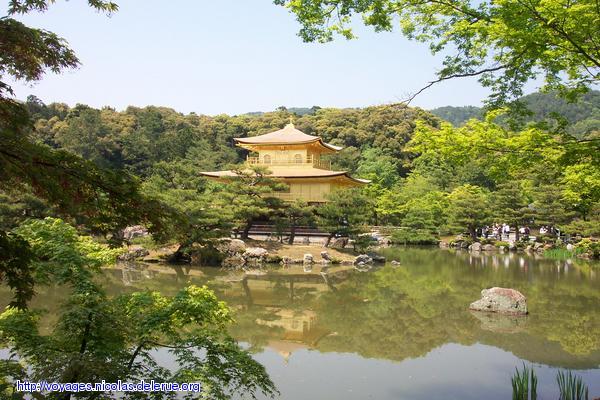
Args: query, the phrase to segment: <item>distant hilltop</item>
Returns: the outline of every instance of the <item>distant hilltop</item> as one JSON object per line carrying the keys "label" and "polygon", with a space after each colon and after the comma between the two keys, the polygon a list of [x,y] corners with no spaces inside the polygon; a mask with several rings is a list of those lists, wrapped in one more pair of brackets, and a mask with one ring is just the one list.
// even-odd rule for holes
{"label": "distant hilltop", "polygon": [[[558,97],[556,93],[533,93],[521,98],[531,112],[530,116],[526,117],[526,122],[554,121],[553,114],[557,114],[564,118],[568,124],[570,133],[580,137],[585,136],[594,131],[600,131],[600,91],[594,90],[584,95],[575,103],[570,103],[565,99]],[[449,122],[455,126],[461,126],[470,119],[482,119],[484,112],[483,108],[475,106],[445,106],[428,110],[434,115],[441,119]],[[282,106],[273,111],[285,111],[298,116],[313,115],[322,107],[317,106],[307,107],[287,107]],[[244,114],[250,116],[262,116],[268,112],[257,111]]]}
{"label": "distant hilltop", "polygon": [[[585,94],[575,103],[570,103],[563,98],[558,97],[556,93],[535,93],[525,96],[520,99],[532,114],[526,117],[526,122],[544,122],[555,123],[556,119],[554,114],[564,118],[569,127],[569,133],[579,137],[586,136],[590,133],[600,131],[600,91],[594,90]],[[429,110],[432,114],[457,126],[461,126],[471,118],[481,119],[483,115],[483,109],[479,107],[469,106],[458,107],[446,106]]]}

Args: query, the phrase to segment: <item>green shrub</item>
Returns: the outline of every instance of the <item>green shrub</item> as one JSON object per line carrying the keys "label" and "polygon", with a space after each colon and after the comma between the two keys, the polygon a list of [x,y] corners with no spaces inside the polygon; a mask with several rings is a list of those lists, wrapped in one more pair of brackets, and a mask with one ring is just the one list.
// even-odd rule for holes
{"label": "green shrub", "polygon": [[392,233],[391,238],[392,243],[397,244],[425,245],[434,245],[439,243],[438,237],[427,230],[419,229],[398,229]]}
{"label": "green shrub", "polygon": [[577,254],[581,254],[585,253],[589,255],[590,257],[595,258],[600,258],[600,242],[593,241],[586,238],[579,241],[576,245]]}
{"label": "green shrub", "polygon": [[496,241],[494,244],[495,247],[499,247],[503,246],[508,248],[509,244],[508,242],[502,241]]}

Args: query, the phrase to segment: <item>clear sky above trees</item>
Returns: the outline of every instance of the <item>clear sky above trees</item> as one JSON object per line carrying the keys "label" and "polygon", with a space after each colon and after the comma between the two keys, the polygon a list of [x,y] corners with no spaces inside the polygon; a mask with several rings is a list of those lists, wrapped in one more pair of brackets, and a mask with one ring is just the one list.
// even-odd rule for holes
{"label": "clear sky above trees", "polygon": [[[432,57],[426,45],[410,42],[397,33],[376,33],[356,25],[360,40],[350,41],[341,40],[326,44],[306,44],[297,36],[299,25],[284,8],[275,6],[271,0],[202,2],[186,2],[185,9],[167,6],[163,1],[151,0],[141,5],[128,1],[118,2],[120,9],[109,18],[92,10],[84,3],[59,1],[43,14],[31,13],[16,17],[27,25],[46,29],[66,38],[82,63],[82,68],[59,75],[50,74],[34,86],[18,84],[14,86],[17,96],[24,100],[28,94],[34,94],[47,103],[58,101],[73,105],[78,102],[97,107],[108,105],[121,109],[129,105],[165,105],[181,111],[214,114],[272,110],[279,106],[324,106],[347,107],[389,103],[401,100],[433,79],[443,57]],[[479,105],[488,93],[473,80],[461,80],[442,84],[419,96],[412,104],[428,108],[447,105]],[[6,15],[8,1],[1,0],[0,15]]]}

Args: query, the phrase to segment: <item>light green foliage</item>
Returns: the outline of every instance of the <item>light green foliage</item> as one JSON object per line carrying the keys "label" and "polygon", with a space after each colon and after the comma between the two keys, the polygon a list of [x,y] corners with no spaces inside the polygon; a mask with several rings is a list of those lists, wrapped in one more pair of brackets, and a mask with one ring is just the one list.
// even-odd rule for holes
{"label": "light green foliage", "polygon": [[[579,139],[590,138],[600,131],[600,90],[591,90],[580,97],[575,103],[561,97],[559,92],[540,92],[529,94],[520,98],[519,102],[527,108],[527,112],[519,117],[522,124],[541,123],[547,125],[549,130],[565,129],[571,135]],[[446,121],[450,122],[455,126],[461,126],[469,120],[475,118],[483,120],[485,110],[479,107],[467,106],[459,107],[447,106],[433,109],[431,113]],[[566,123],[566,126],[561,126]]]}
{"label": "light green foliage", "polygon": [[598,37],[599,11],[594,0],[583,0],[575,2],[533,0],[525,2],[505,1],[466,1],[369,0],[357,2],[350,0],[275,0],[276,4],[285,6],[295,15],[302,26],[300,36],[306,41],[330,41],[336,33],[347,38],[354,38],[350,22],[354,15],[361,16],[364,24],[372,27],[377,31],[390,31],[398,27],[407,38],[428,44],[433,53],[448,52],[438,73],[438,81],[459,77],[478,76],[481,84],[493,88],[489,101],[494,105],[498,105],[521,96],[524,84],[540,75],[545,78],[546,88],[565,90],[571,93],[584,91],[598,81],[600,65]]}
{"label": "light green foliage", "polygon": [[430,178],[414,173],[407,178],[400,181],[398,185],[391,189],[384,192],[377,200],[377,213],[384,222],[419,229],[423,229],[436,231],[444,225],[446,202],[444,193],[438,190]]}
{"label": "light green foliage", "polygon": [[[203,393],[188,394],[188,398],[206,398],[225,399],[238,392],[273,394],[275,390],[264,369],[226,333],[227,325],[231,320],[229,308],[205,287],[189,286],[172,297],[166,297],[156,292],[141,292],[109,298],[96,282],[95,275],[100,265],[114,260],[117,251],[95,243],[88,237],[79,236],[74,228],[57,219],[47,219],[28,223],[18,228],[17,233],[26,240],[34,257],[32,261],[36,283],[64,285],[69,294],[54,325],[40,329],[40,311],[8,307],[0,316],[0,342],[11,351],[12,357],[4,360],[3,382],[13,379],[40,380],[63,382],[137,381],[143,379],[161,382],[202,382]],[[151,354],[161,349],[170,353],[176,364],[175,368],[168,369],[156,363]],[[3,384],[3,395],[18,399],[26,394],[13,392],[12,386]],[[153,393],[154,398],[173,398],[173,393]],[[78,394],[78,398],[97,398],[97,393]],[[146,398],[149,393],[129,394],[129,398]]]}
{"label": "light green foliage", "polygon": [[397,182],[398,178],[398,172],[399,168],[398,164],[398,160],[393,157],[386,154],[378,148],[371,148],[363,151],[361,155],[361,159],[358,165],[356,172],[359,177],[371,180],[371,186],[377,186],[383,188],[389,188]]}
{"label": "light green foliage", "polygon": [[563,197],[573,209],[577,210],[585,220],[588,216],[593,206],[600,202],[600,168],[598,164],[593,164],[590,162],[584,162],[573,165],[566,166],[562,181],[564,185]]}
{"label": "light green foliage", "polygon": [[476,239],[476,229],[491,222],[491,206],[489,195],[487,191],[479,187],[466,184],[456,188],[448,195],[449,207],[448,212],[449,224],[457,228],[462,228],[467,230],[473,239]]}
{"label": "light green foliage", "polygon": [[68,284],[73,286],[86,285],[91,275],[91,271],[98,271],[101,265],[114,262],[121,249],[111,249],[96,242],[89,236],[80,236],[72,226],[59,219],[48,217],[42,220],[30,220],[13,230],[15,234],[27,241],[33,256],[31,265],[36,283],[43,284],[49,284],[54,282],[60,284]]}
{"label": "light green foliage", "polygon": [[[470,120],[464,127],[456,128],[444,123],[438,131],[418,124],[415,135],[409,145],[412,150],[421,154],[415,162],[419,171],[432,171],[431,163],[423,164],[419,160],[437,160],[437,165],[449,165],[451,170],[457,171],[463,168],[474,169],[484,172],[484,178],[479,185],[493,190],[492,203],[497,219],[515,225],[524,225],[534,217],[537,225],[547,224],[567,227],[576,213],[584,220],[597,218],[594,211],[599,201],[598,189],[600,181],[598,151],[594,141],[576,141],[568,135],[549,132],[533,125],[520,131],[514,131],[493,122],[493,114],[485,121]],[[467,175],[457,174],[458,182],[473,183]]]}

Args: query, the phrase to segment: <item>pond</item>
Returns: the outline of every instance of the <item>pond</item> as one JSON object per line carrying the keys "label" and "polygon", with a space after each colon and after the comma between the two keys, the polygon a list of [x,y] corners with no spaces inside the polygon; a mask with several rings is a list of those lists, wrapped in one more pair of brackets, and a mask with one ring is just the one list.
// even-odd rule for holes
{"label": "pond", "polygon": [[[111,295],[147,288],[170,294],[189,283],[208,285],[236,311],[236,324],[230,328],[232,335],[249,348],[267,370],[285,399],[511,399],[511,377],[516,367],[533,365],[539,378],[538,397],[544,399],[557,399],[556,372],[561,369],[571,369],[583,378],[590,388],[590,400],[600,396],[600,264],[578,260],[554,260],[523,254],[472,254],[429,248],[393,248],[382,251],[388,258],[400,261],[400,266],[387,265],[364,273],[344,267],[334,267],[324,270],[318,265],[307,271],[301,265],[288,268],[272,267],[263,271],[235,272],[216,269],[158,265],[121,265],[105,270],[104,282]],[[470,312],[467,305],[479,298],[481,289],[493,286],[516,288],[527,296],[530,315],[526,317],[506,317]],[[50,309],[62,299],[60,291],[46,290],[35,301]]]}

